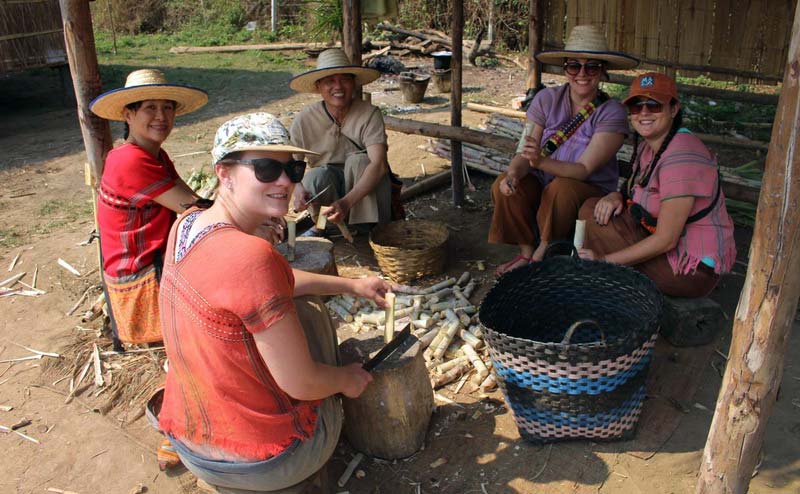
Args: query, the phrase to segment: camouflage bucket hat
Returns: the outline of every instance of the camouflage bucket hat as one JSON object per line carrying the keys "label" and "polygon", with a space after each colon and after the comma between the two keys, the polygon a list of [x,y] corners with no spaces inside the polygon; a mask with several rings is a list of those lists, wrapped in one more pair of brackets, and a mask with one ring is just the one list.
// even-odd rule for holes
{"label": "camouflage bucket hat", "polygon": [[257,150],[317,155],[317,153],[291,145],[289,133],[280,121],[272,114],[260,112],[238,116],[226,122],[220,126],[216,133],[212,150],[212,159],[215,164],[231,153],[242,151],[250,151]]}

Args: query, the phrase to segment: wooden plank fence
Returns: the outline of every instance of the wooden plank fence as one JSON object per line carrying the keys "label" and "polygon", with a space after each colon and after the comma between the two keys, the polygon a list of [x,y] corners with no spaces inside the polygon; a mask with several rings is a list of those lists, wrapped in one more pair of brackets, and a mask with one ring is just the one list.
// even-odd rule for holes
{"label": "wooden plank fence", "polygon": [[547,49],[562,47],[571,28],[579,24],[596,24],[604,27],[611,49],[631,54],[647,61],[643,66],[652,68],[658,65],[667,65],[670,71],[678,69],[682,75],[692,76],[705,72],[717,79],[753,79],[755,74],[761,74],[766,81],[777,81],[782,79],[791,31],[791,20],[798,0],[548,0],[544,7],[544,44]]}

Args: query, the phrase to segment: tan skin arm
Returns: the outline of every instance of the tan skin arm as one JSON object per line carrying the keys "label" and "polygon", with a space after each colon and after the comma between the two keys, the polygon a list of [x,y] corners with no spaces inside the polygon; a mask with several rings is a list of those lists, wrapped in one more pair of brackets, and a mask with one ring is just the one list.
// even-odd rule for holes
{"label": "tan skin arm", "polygon": [[193,204],[199,197],[181,178],[177,178],[173,187],[153,199],[157,203],[179,214],[184,212],[187,208],[187,206]]}
{"label": "tan skin arm", "polygon": [[299,400],[320,400],[339,393],[352,398],[358,397],[372,379],[371,375],[362,369],[360,364],[356,363],[341,367],[332,366],[317,362],[312,359],[305,335],[295,314],[290,313],[264,331],[257,333],[254,337],[258,349],[272,376],[280,388],[292,397]]}
{"label": "tan skin arm", "polygon": [[355,184],[353,188],[343,197],[337,201],[333,203],[330,207],[323,211],[329,220],[333,222],[338,223],[344,220],[352,206],[362,199],[377,187],[378,184],[387,173],[387,148],[386,144],[374,144],[367,147],[366,151],[370,161],[359,180]]}
{"label": "tan skin arm", "polygon": [[580,249],[579,254],[582,258],[602,260],[613,263],[630,266],[644,262],[672,250],[676,247],[686,225],[686,222],[695,203],[695,197],[677,197],[663,200],[661,204],[657,228],[653,234],[638,242],[619,251],[608,254],[601,259],[590,249]]}
{"label": "tan skin arm", "polygon": [[352,279],[335,276],[325,275],[294,269],[293,273],[295,280],[294,296],[315,295],[329,295],[345,293],[370,299],[382,307],[386,306],[385,295],[392,287],[390,284],[379,278],[375,277]]}
{"label": "tan skin arm", "polygon": [[526,143],[522,153],[514,156],[508,170],[508,175],[511,187],[507,183],[499,185],[501,192],[506,195],[512,194],[511,188],[516,188],[518,181],[533,169],[539,169],[557,177],[571,178],[583,181],[598,169],[608,163],[620,148],[624,140],[624,135],[615,133],[595,133],[586,149],[577,162],[569,162],[540,157],[541,149],[540,143],[542,139],[544,128],[540,125],[535,123],[530,136],[526,137]]}

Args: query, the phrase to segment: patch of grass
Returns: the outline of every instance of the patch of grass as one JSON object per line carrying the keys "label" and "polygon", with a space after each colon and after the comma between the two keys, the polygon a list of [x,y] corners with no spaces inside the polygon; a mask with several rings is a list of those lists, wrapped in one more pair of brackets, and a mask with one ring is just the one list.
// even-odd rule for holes
{"label": "patch of grass", "polygon": [[7,248],[13,248],[22,245],[27,242],[27,237],[22,234],[15,229],[15,227],[0,229],[0,246]]}
{"label": "patch of grass", "polygon": [[39,209],[39,215],[44,219],[31,227],[30,233],[34,234],[43,235],[49,234],[54,231],[75,225],[80,220],[90,219],[93,214],[93,209],[90,201],[76,201],[72,202],[65,200],[58,199],[56,200],[49,200],[42,204]]}

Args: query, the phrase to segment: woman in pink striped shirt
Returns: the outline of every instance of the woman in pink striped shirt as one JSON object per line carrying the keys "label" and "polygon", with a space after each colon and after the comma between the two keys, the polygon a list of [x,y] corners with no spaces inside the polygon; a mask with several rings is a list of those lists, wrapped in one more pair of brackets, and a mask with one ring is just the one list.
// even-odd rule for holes
{"label": "woman in pink striped shirt", "polygon": [[586,222],[585,248],[578,251],[581,257],[632,266],[654,280],[661,291],[667,295],[689,297],[704,296],[711,292],[718,282],[720,274],[730,271],[736,257],[732,221],[726,209],[716,159],[696,136],[681,126],[682,114],[675,81],[665,75],[656,73],[645,73],[635,80],[624,103],[628,109],[633,127],[645,142],[635,147],[631,177],[622,191],[585,201],[578,216]]}

